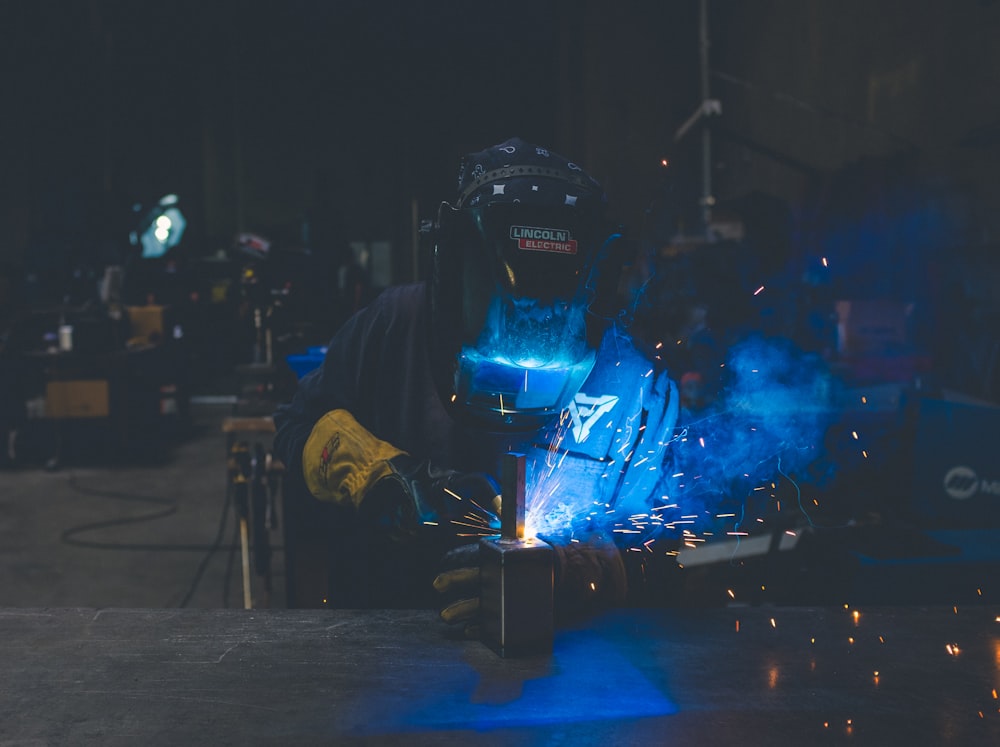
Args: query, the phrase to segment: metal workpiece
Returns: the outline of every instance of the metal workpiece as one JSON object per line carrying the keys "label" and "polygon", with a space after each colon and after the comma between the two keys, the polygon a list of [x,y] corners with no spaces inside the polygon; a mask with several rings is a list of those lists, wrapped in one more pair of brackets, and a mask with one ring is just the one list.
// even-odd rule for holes
{"label": "metal workpiece", "polygon": [[525,492],[525,458],[523,454],[510,453],[504,458],[502,480],[501,537],[480,539],[480,560],[482,632],[483,642],[503,657],[514,657],[551,652],[554,630],[553,616],[554,554],[550,545],[535,537],[524,538]]}

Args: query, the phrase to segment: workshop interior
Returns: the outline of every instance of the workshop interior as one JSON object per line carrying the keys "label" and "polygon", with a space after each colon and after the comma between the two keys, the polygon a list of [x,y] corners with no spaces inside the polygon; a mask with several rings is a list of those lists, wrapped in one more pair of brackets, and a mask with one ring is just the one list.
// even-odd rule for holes
{"label": "workshop interior", "polygon": [[[577,160],[601,183],[626,254],[612,293],[622,334],[671,383],[675,418],[651,463],[662,488],[650,501],[607,501],[557,453],[529,485],[514,457],[500,476],[504,512],[482,544],[484,635],[501,658],[551,641],[551,567],[538,535],[587,523],[611,537],[633,579],[623,609],[765,610],[793,607],[981,607],[1000,604],[1000,102],[996,95],[1000,4],[994,0],[891,3],[689,0],[656,3],[547,0],[480,7],[461,3],[130,3],[96,0],[86,3],[6,3],[0,236],[0,604],[5,609],[75,608],[286,610],[350,610],[365,577],[343,572],[382,550],[353,543],[341,509],[299,491],[272,450],[275,412],[321,362],[333,333],[387,288],[428,278],[433,231],[464,155],[517,136]],[[613,402],[577,396],[564,421],[581,436],[610,412]],[[652,397],[645,366],[628,373]]]}

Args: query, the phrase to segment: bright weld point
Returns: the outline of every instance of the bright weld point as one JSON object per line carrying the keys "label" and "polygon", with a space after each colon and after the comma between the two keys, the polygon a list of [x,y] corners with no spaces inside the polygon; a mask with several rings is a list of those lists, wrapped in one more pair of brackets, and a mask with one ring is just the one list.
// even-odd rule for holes
{"label": "bright weld point", "polygon": [[810,639],[810,643],[813,644],[815,644],[815,639],[814,637]]}

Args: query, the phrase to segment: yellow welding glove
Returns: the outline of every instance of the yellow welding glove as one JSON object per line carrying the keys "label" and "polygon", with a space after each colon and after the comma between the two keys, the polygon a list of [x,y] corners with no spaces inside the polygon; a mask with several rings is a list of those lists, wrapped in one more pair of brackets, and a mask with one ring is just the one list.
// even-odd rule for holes
{"label": "yellow welding glove", "polygon": [[499,491],[494,480],[483,473],[464,473],[439,467],[428,460],[417,458],[377,438],[362,426],[346,410],[334,410],[323,416],[314,428],[303,450],[303,471],[307,487],[316,498],[353,506],[364,523],[372,529],[393,539],[411,537],[419,531],[432,532],[442,537],[454,538],[471,533],[489,533],[497,521],[490,509]]}
{"label": "yellow welding glove", "polygon": [[449,551],[442,559],[438,574],[433,581],[433,587],[439,595],[440,603],[439,613],[442,620],[450,626],[455,626],[466,638],[477,638],[479,634],[480,590],[480,548],[478,542],[459,546]]}
{"label": "yellow welding glove", "polygon": [[315,424],[303,449],[302,466],[306,485],[312,495],[318,499],[358,508],[364,497],[376,482],[390,473],[389,459],[406,453],[376,437],[358,423],[350,412],[340,409],[328,412]]}

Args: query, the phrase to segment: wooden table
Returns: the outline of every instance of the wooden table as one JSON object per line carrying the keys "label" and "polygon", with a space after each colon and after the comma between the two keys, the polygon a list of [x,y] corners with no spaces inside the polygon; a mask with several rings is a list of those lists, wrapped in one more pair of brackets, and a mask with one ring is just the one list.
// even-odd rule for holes
{"label": "wooden table", "polygon": [[1000,607],[878,608],[854,610],[762,607],[683,610],[621,610],[558,634],[552,656],[518,660],[503,660],[477,642],[450,640],[430,611],[0,609],[0,744],[221,744],[714,745],[1000,745]]}

